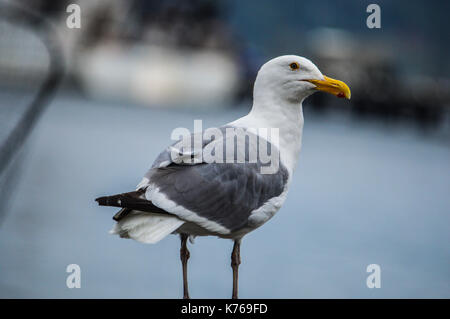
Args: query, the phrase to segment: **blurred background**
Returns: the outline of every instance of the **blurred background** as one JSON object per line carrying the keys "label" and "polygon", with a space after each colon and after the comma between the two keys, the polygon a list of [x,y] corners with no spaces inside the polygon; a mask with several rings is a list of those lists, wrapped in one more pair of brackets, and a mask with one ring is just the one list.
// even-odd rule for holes
{"label": "blurred background", "polygon": [[[0,298],[179,298],[182,294],[179,239],[171,235],[157,245],[146,245],[109,236],[114,209],[95,206],[94,197],[132,190],[160,151],[170,143],[170,132],[177,127],[193,128],[193,119],[202,119],[205,127],[219,126],[246,114],[251,106],[253,81],[260,66],[269,59],[286,53],[308,57],[326,74],[346,82],[352,90],[352,100],[344,101],[318,92],[304,103],[305,122],[302,153],[287,201],[279,213],[268,223],[243,239],[240,294],[241,298],[450,298],[450,33],[448,1],[375,1],[381,8],[381,30],[366,27],[368,1],[277,1],[142,0],[0,1]],[[197,298],[228,298],[231,294],[230,241],[199,237],[191,248],[189,275],[191,295]],[[366,267],[370,264],[381,265],[381,289],[370,289],[366,285]],[[80,290],[66,287],[66,266],[78,263],[82,274]],[[81,7],[81,28],[68,29],[66,7],[73,2]]]}

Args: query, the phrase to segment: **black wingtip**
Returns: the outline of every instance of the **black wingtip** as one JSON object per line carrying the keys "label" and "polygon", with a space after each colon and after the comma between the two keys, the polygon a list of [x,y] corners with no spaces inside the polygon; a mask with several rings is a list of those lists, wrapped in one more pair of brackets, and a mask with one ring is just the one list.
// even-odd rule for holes
{"label": "black wingtip", "polygon": [[108,206],[108,197],[106,196],[102,196],[104,197],[99,197],[95,199],[96,203],[97,201],[99,205],[102,206]]}
{"label": "black wingtip", "polygon": [[128,210],[137,210],[146,212],[155,213],[167,214],[172,215],[172,214],[156,206],[150,201],[142,197],[144,190],[138,190],[140,191],[135,191],[108,196],[99,197],[94,200],[101,206],[106,206],[126,208],[127,210],[123,211],[122,210],[118,213],[123,213],[116,216],[117,218],[121,218],[127,214]]}

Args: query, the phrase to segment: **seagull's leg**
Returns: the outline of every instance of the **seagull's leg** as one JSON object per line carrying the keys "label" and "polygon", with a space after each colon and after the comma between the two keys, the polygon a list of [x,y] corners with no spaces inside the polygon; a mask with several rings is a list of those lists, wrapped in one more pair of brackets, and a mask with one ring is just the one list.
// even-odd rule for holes
{"label": "seagull's leg", "polygon": [[185,299],[189,299],[188,285],[187,274],[187,262],[190,256],[189,250],[187,248],[187,243],[188,235],[186,234],[180,234],[181,242],[180,257],[182,262],[183,282],[183,293],[184,291],[183,298]]}
{"label": "seagull's leg", "polygon": [[233,286],[232,299],[238,299],[238,268],[241,262],[240,253],[240,247],[241,239],[237,239],[236,241],[235,239],[231,258],[231,265],[233,272]]}

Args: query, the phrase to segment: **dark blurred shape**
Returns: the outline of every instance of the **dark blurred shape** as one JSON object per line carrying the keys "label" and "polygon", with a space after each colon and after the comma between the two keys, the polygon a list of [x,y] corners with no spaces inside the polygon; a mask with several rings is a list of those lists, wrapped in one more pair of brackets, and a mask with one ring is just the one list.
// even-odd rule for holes
{"label": "dark blurred shape", "polygon": [[[0,146],[0,189],[2,197],[0,201],[2,205],[6,204],[12,193],[16,175],[20,170],[19,159],[17,155],[25,143],[28,137],[56,91],[62,79],[64,71],[64,66],[62,52],[56,39],[54,26],[43,16],[18,5],[9,5],[2,2],[0,13],[0,20],[19,27],[24,27],[29,31],[36,33],[47,49],[49,56],[48,74],[36,93],[15,125],[11,130],[2,132],[2,138]],[[9,73],[9,79],[14,78],[13,74]],[[2,216],[3,213],[0,206],[0,212]],[[9,172],[4,172],[9,168]]]}
{"label": "dark blurred shape", "polygon": [[[435,127],[444,121],[450,110],[450,82],[444,78],[433,79],[430,75],[415,76],[399,73],[394,55],[388,43],[374,43],[369,46],[353,34],[342,30],[327,28],[322,28],[309,33],[308,47],[324,74],[335,75],[344,80],[351,86],[352,96],[350,103],[353,113],[359,116],[374,116],[388,120],[411,119],[415,121],[425,128],[430,127]],[[316,94],[312,99],[315,106],[322,111],[327,108],[335,107],[329,96]]]}

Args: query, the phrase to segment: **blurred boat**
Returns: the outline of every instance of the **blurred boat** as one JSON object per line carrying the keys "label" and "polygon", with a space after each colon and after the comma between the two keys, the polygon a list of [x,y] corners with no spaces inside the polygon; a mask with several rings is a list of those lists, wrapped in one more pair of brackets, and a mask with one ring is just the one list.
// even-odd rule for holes
{"label": "blurred boat", "polygon": [[239,80],[239,65],[231,56],[217,51],[201,49],[197,50],[175,49],[155,45],[137,44],[130,49],[125,50],[114,44],[103,44],[91,50],[83,52],[79,55],[76,74],[81,80],[83,88],[91,96],[96,98],[124,100],[146,105],[182,105],[188,107],[199,105],[215,107],[225,104],[234,96]]}

